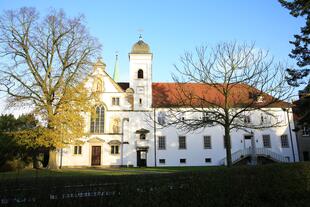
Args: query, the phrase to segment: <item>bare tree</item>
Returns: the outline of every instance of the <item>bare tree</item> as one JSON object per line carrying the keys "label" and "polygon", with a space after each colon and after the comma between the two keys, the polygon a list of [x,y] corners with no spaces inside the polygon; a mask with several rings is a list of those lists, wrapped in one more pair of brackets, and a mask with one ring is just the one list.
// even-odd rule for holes
{"label": "bare tree", "polygon": [[231,143],[230,134],[233,129],[240,129],[244,130],[265,128],[279,126],[280,123],[276,120],[265,124],[251,122],[246,118],[253,112],[258,110],[267,115],[274,116],[268,108],[276,106],[288,107],[288,103],[282,101],[288,99],[292,93],[292,89],[286,84],[284,70],[286,69],[279,64],[274,64],[273,59],[268,57],[268,53],[254,48],[254,44],[250,45],[233,42],[219,44],[213,48],[209,48],[205,46],[197,48],[195,53],[186,53],[181,58],[181,65],[175,65],[177,73],[172,76],[176,85],[169,89],[170,96],[164,93],[157,101],[169,108],[166,121],[163,125],[166,127],[172,125],[182,130],[193,131],[210,126],[219,125],[223,127],[225,132],[224,138],[226,147],[227,161],[228,166],[232,166],[231,153]]}
{"label": "bare tree", "polygon": [[[81,85],[91,67],[92,57],[98,57],[101,47],[97,40],[89,34],[84,24],[83,16],[72,18],[67,17],[63,11],[59,11],[51,10],[43,19],[34,8],[22,8],[18,10],[5,11],[0,18],[0,56],[1,60],[0,71],[0,90],[8,94],[8,102],[10,106],[20,106],[20,104],[30,106],[41,118],[45,123],[47,129],[50,129],[49,138],[49,149],[55,149],[59,141],[59,132],[60,128],[66,125],[66,131],[73,131],[77,128],[82,128],[74,124],[74,119],[67,116],[73,115],[72,117],[82,119],[78,115],[82,109],[74,106],[85,106],[88,99],[85,95],[87,94]],[[56,156],[55,151],[50,158],[49,166],[54,168]],[[71,125],[63,122],[64,120],[71,120]],[[81,123],[81,120],[76,120],[76,123]],[[53,131],[58,133],[58,140],[56,139],[57,135]]]}

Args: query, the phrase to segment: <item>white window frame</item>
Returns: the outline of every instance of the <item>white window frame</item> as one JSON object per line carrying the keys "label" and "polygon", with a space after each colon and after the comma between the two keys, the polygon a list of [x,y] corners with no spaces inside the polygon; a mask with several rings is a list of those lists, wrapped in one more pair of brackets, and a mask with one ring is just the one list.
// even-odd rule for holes
{"label": "white window frame", "polygon": [[[159,160],[159,164],[164,165],[166,164],[166,159],[160,158]],[[163,162],[162,163],[162,161],[163,161]]]}
{"label": "white window frame", "polygon": [[280,136],[281,146],[281,148],[289,148],[290,147],[289,142],[288,135],[286,134],[284,134]]}
{"label": "white window frame", "polygon": [[119,155],[120,153],[120,145],[114,145],[116,144],[110,146],[110,150],[111,148],[110,153],[112,155]]}
{"label": "white window frame", "polygon": [[[212,163],[212,158],[208,157],[205,158],[205,163]],[[207,159],[211,160],[207,162]]]}
{"label": "white window frame", "polygon": [[262,134],[262,139],[264,149],[265,148],[272,148],[271,143],[271,138],[269,134],[264,134],[263,136]]}
{"label": "white window frame", "polygon": [[158,150],[166,150],[166,137],[164,136],[158,136]]}
{"label": "white window frame", "polygon": [[[187,149],[186,136],[180,136],[178,137],[179,145],[179,149],[182,150],[186,150]],[[182,139],[184,138],[184,143]]]}
{"label": "white window frame", "polygon": [[120,104],[120,98],[118,97],[112,97],[112,106],[119,106]]}
{"label": "white window frame", "polygon": [[[187,159],[185,158],[180,158],[179,160],[180,164],[186,164],[187,163]],[[181,162],[181,160],[184,160],[186,162]]]}
{"label": "white window frame", "polygon": [[74,155],[81,155],[82,153],[82,146],[80,145],[74,145],[73,152]]}
{"label": "white window frame", "polygon": [[207,135],[203,136],[203,145],[204,149],[212,149],[212,140],[211,136]]}

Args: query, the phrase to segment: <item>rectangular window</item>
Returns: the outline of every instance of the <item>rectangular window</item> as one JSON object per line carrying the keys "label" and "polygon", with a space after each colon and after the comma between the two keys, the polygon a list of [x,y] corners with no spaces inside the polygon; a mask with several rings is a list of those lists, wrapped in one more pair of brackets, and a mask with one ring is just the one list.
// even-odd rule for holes
{"label": "rectangular window", "polygon": [[161,164],[165,164],[165,159],[159,159],[159,163]]}
{"label": "rectangular window", "polygon": [[211,163],[212,161],[212,159],[210,158],[205,158],[205,162],[207,163]]}
{"label": "rectangular window", "polygon": [[285,134],[286,135],[281,135],[281,147],[284,148],[289,148],[288,136]]}
{"label": "rectangular window", "polygon": [[165,136],[159,136],[158,139],[158,149],[161,150],[165,150],[166,148],[166,141]]}
{"label": "rectangular window", "polygon": [[161,125],[165,125],[166,121],[166,119],[165,121],[166,116],[165,112],[159,112],[158,115],[158,123]]}
{"label": "rectangular window", "polygon": [[308,125],[303,125],[302,132],[302,136],[309,136],[310,133],[308,132],[310,131]]}
{"label": "rectangular window", "polygon": [[263,140],[263,144],[264,148],[271,148],[271,144],[270,135],[264,135],[262,136]]}
{"label": "rectangular window", "polygon": [[184,136],[179,136],[179,149],[186,149],[186,137]]}
{"label": "rectangular window", "polygon": [[112,97],[112,105],[115,106],[119,106],[119,97]]}
{"label": "rectangular window", "polygon": [[208,114],[204,112],[202,118],[203,123],[208,125],[212,125],[213,123],[211,119],[210,121],[210,118]]}
{"label": "rectangular window", "polygon": [[269,115],[261,113],[261,118],[260,116],[261,121],[260,119],[261,124],[271,124],[271,120]]}
{"label": "rectangular window", "polygon": [[79,155],[82,154],[82,146],[74,146],[74,153],[75,155]]}
{"label": "rectangular window", "polygon": [[111,148],[111,154],[119,154],[119,145],[112,145]]}
{"label": "rectangular window", "polygon": [[205,136],[203,137],[204,139],[204,149],[211,149],[211,136]]}
{"label": "rectangular window", "polygon": [[181,160],[180,158],[180,163],[183,164],[187,163],[186,162],[186,159],[182,158]]}
{"label": "rectangular window", "polygon": [[246,124],[250,124],[251,123],[251,119],[250,116],[246,115],[245,117],[244,115],[244,123]]}

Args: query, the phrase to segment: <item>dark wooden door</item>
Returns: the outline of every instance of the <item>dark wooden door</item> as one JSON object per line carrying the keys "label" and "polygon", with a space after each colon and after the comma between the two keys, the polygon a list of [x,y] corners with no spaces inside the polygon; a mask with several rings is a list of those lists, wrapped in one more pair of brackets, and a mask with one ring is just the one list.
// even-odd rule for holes
{"label": "dark wooden door", "polygon": [[101,146],[92,146],[92,156],[91,165],[93,166],[100,165],[101,163]]}
{"label": "dark wooden door", "polygon": [[147,159],[147,151],[138,150],[137,153],[137,166],[140,167],[146,167],[147,165],[147,161],[146,163]]}
{"label": "dark wooden door", "polygon": [[304,161],[310,161],[309,151],[308,153],[308,151],[304,151],[303,153]]}

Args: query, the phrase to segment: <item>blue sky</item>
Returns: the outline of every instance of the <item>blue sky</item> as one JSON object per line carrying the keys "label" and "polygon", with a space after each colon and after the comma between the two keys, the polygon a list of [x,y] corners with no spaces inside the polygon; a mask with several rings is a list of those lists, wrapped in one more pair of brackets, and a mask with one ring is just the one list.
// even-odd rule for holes
{"label": "blue sky", "polygon": [[171,74],[174,70],[173,64],[178,62],[180,56],[185,52],[203,44],[215,44],[219,42],[235,40],[242,42],[255,42],[257,47],[269,51],[277,60],[294,62],[287,57],[292,47],[288,42],[304,23],[303,19],[297,19],[289,15],[289,11],[281,7],[277,0],[153,0],[125,0],[121,1],[85,0],[55,0],[51,1],[27,0],[16,0],[12,1],[0,0],[0,10],[14,9],[26,6],[35,7],[43,16],[51,8],[61,8],[70,16],[75,16],[79,14],[84,14],[91,34],[99,39],[103,46],[103,52],[102,56],[107,65],[108,72],[112,75],[115,58],[115,51],[119,51],[120,77],[121,82],[128,80],[128,53],[133,45],[138,39],[139,29],[143,29],[143,38],[149,44],[154,55],[153,66],[153,81],[171,81]]}

